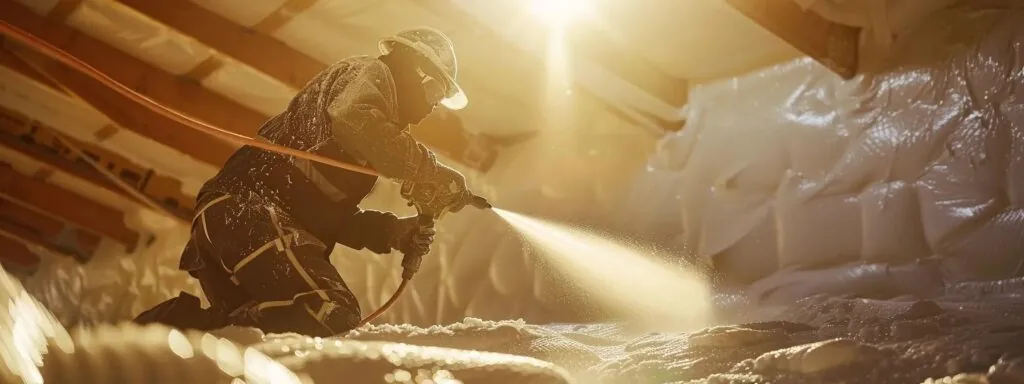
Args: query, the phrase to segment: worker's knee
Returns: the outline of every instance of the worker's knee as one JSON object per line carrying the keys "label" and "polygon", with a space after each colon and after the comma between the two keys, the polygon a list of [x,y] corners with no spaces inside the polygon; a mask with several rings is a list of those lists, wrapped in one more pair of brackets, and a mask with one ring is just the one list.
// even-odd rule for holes
{"label": "worker's knee", "polygon": [[349,331],[357,327],[361,320],[361,311],[358,303],[350,291],[332,290],[327,292],[328,299],[324,300],[319,297],[307,306],[310,310],[309,315],[313,317],[318,323],[323,324],[323,329],[332,335]]}
{"label": "worker's knee", "polygon": [[258,310],[254,317],[257,326],[265,332],[272,333],[295,332],[310,336],[329,337],[349,331],[357,327],[361,320],[361,312],[357,302],[351,292],[344,290],[323,290],[301,295],[287,305],[271,303],[265,303],[257,306]]}

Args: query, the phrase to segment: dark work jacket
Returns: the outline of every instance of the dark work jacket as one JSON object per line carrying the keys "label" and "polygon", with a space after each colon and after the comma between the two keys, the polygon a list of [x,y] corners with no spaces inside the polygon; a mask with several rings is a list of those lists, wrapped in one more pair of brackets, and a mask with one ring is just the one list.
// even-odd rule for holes
{"label": "dark work jacket", "polygon": [[[268,120],[258,131],[258,139],[325,156],[347,163],[367,166],[366,157],[375,159],[382,174],[401,180],[406,179],[428,160],[433,161],[432,154],[412,139],[407,130],[397,128],[393,80],[383,64],[375,58],[357,57],[336,63],[313,79],[296,95],[284,112]],[[198,207],[206,195],[229,194],[251,203],[271,205],[288,216],[292,224],[309,232],[326,245],[328,254],[337,242],[355,249],[365,248],[378,253],[390,252],[390,240],[396,219],[395,214],[359,209],[358,204],[371,192],[378,178],[252,147],[245,145],[234,154],[219,173],[201,188]],[[344,150],[341,145],[347,141],[369,146],[370,155],[364,155],[355,150]],[[351,112],[338,109],[351,100],[358,100]],[[387,153],[389,157],[381,159],[381,153]]]}

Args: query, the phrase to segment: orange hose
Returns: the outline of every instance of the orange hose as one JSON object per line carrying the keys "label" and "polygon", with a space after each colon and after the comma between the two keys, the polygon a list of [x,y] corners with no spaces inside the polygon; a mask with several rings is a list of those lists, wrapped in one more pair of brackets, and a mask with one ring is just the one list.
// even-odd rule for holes
{"label": "orange hose", "polygon": [[405,290],[410,280],[408,279],[402,279],[401,283],[391,297],[374,312],[362,319],[357,327],[361,327],[376,319],[389,309]]}
{"label": "orange hose", "polygon": [[[129,88],[72,55],[0,19],[0,34],[6,35],[21,43],[98,81],[122,95],[167,118],[225,141],[240,145],[246,145],[343,169],[374,176],[381,175],[372,169],[342,162],[323,156],[261,141],[216,127],[190,117],[161,104]],[[389,299],[378,309],[360,321],[359,326],[367,324],[380,316],[391,307],[407,287],[409,280],[404,278],[399,286]]]}
{"label": "orange hose", "polygon": [[374,176],[381,176],[378,172],[366,167],[346,163],[323,156],[253,139],[249,137],[222,129],[192,118],[159,103],[129,88],[70,54],[27,32],[4,21],[0,20],[0,34],[6,35],[17,41],[102,83],[108,87],[161,115],[182,124],[233,144],[246,145],[327,165],[351,171]]}

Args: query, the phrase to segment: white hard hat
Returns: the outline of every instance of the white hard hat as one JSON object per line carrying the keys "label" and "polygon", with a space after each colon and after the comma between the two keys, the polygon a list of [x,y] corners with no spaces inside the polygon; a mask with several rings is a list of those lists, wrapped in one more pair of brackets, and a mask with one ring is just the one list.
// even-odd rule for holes
{"label": "white hard hat", "polygon": [[464,108],[468,103],[468,99],[461,87],[456,82],[458,67],[453,44],[450,38],[442,32],[432,27],[418,27],[400,32],[393,36],[383,39],[379,42],[379,48],[382,54],[389,54],[394,48],[395,44],[400,43],[412,49],[430,61],[442,76],[445,87],[445,97],[439,103],[451,110],[458,110]]}

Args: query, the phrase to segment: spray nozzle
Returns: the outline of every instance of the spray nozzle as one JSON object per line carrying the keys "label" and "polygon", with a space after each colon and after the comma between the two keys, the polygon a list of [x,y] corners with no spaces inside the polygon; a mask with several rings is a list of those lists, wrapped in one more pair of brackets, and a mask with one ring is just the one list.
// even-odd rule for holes
{"label": "spray nozzle", "polygon": [[469,205],[481,209],[490,209],[494,207],[486,198],[476,195],[474,195],[470,198]]}

